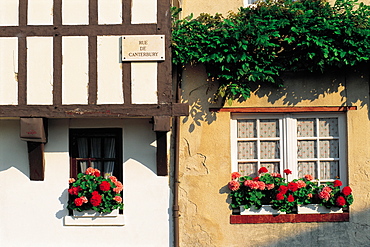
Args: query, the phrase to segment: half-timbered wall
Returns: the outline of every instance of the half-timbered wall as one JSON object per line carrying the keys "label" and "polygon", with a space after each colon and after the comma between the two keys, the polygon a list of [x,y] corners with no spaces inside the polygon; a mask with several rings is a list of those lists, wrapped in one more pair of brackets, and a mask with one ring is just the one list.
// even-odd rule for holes
{"label": "half-timbered wall", "polygon": [[[0,0],[0,117],[24,116],[59,117],[82,117],[107,116],[112,117],[172,115],[183,115],[187,108],[180,104],[173,104],[171,80],[171,58],[169,50],[170,24],[169,1],[164,0],[5,0]],[[165,35],[165,60],[157,62],[122,62],[121,51],[121,39],[122,35]]]}

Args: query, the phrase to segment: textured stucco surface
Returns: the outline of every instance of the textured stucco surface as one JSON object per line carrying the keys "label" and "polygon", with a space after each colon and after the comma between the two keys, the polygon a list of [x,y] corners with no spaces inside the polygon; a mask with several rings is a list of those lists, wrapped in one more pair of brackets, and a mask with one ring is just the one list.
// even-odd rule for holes
{"label": "textured stucco surface", "polygon": [[183,73],[182,87],[183,93],[183,101],[189,103],[191,111],[189,117],[182,118],[181,125],[180,148],[180,246],[304,246],[370,246],[370,233],[369,174],[370,167],[369,132],[370,127],[368,106],[369,100],[369,87],[368,66],[363,69],[364,73],[345,71],[341,73],[321,74],[315,75],[309,74],[285,75],[285,88],[257,89],[249,100],[243,103],[234,102],[232,107],[258,107],[315,106],[340,106],[344,105],[357,106],[357,110],[347,112],[348,150],[348,181],[353,190],[355,201],[351,207],[350,216],[350,222],[330,223],[243,224],[239,225],[230,225],[229,220],[230,213],[227,184],[230,178],[231,167],[230,160],[230,113],[211,113],[208,107],[214,107],[220,104],[211,104],[211,97],[218,86],[207,81],[203,66],[187,66]]}

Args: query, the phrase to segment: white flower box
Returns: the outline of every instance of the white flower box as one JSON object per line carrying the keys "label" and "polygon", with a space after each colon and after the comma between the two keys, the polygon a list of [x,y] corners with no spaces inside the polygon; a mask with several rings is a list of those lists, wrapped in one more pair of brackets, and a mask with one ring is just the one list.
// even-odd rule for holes
{"label": "white flower box", "polygon": [[76,217],[117,217],[119,213],[119,211],[117,208],[110,213],[101,213],[97,212],[94,210],[85,210],[81,212],[74,210],[73,211],[73,216]]}
{"label": "white flower box", "polygon": [[298,208],[298,214],[318,214],[335,213],[343,213],[343,212],[342,208],[338,207],[327,208],[318,204],[308,204],[306,205],[300,205],[296,208]]}
{"label": "white flower box", "polygon": [[69,226],[121,226],[125,225],[125,218],[123,214],[119,214],[119,210],[117,209],[115,210],[114,210],[110,213],[99,213],[93,210],[89,210],[81,212],[75,211],[73,211],[73,215],[71,216],[65,216],[64,219],[64,225]]}
{"label": "white flower box", "polygon": [[247,209],[244,208],[244,206],[240,206],[240,215],[273,215],[286,214],[286,213],[272,208],[272,205],[261,205],[263,206],[259,209],[256,209],[253,205],[251,208]]}

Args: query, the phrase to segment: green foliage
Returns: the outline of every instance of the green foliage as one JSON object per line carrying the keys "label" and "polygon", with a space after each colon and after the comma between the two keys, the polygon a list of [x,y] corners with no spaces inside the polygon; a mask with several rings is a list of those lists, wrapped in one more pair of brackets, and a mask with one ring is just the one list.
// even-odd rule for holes
{"label": "green foliage", "polygon": [[345,208],[350,206],[353,202],[352,189],[347,186],[341,189],[342,182],[338,180],[319,185],[317,181],[313,181],[311,175],[305,175],[304,178],[294,179],[288,182],[278,173],[268,173],[264,171],[260,172],[260,176],[253,178],[248,176],[241,177],[238,172],[232,173],[232,179],[228,185],[230,190],[231,204],[231,208],[238,208],[242,206],[246,209],[254,207],[259,210],[263,205],[272,205],[272,208],[276,209],[282,212],[291,213],[297,210],[297,206],[311,204],[319,204],[328,208],[335,207],[340,207]]}
{"label": "green foliage", "polygon": [[[123,209],[122,197],[121,196],[122,187],[122,183],[118,181],[113,175],[108,178],[100,177],[100,171],[96,169],[88,168],[87,173],[79,173],[76,180],[73,179],[70,183],[69,190],[68,188],[69,195],[69,199],[67,208],[71,210],[75,210],[81,212],[87,210],[94,210],[100,213],[109,213],[116,209]],[[94,193],[96,193],[95,198],[95,203],[93,202],[94,198]],[[92,171],[96,173],[88,173],[88,171]],[[102,183],[104,185],[105,182],[105,187],[102,187]],[[99,201],[98,203],[96,199]]]}
{"label": "green foliage", "polygon": [[[257,7],[247,8],[242,8],[236,13],[231,13],[225,18],[219,14],[212,16],[208,14],[202,14],[196,18],[189,16],[181,20],[173,18],[172,42],[173,64],[183,65],[189,63],[203,63],[207,70],[208,76],[220,82],[218,96],[234,100],[238,99],[242,101],[250,97],[251,84],[283,86],[280,76],[287,71],[325,71],[346,66],[354,66],[369,59],[370,55],[370,7],[354,0],[338,0],[332,7],[324,0],[267,0],[257,3]],[[175,15],[181,10],[176,10]]]}

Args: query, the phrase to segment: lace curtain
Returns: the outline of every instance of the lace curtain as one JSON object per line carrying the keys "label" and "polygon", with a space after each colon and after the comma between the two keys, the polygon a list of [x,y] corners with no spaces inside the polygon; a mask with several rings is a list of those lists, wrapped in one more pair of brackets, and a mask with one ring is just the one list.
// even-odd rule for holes
{"label": "lace curtain", "polygon": [[[98,159],[91,161],[91,167],[98,169],[103,172],[105,177],[111,176],[113,173],[115,161],[102,161],[102,159],[116,158],[115,147],[115,138],[111,138],[107,137],[103,138],[98,137],[94,137],[90,139],[90,157],[89,156],[89,144],[88,138],[77,138],[78,152],[78,158],[89,158]],[[88,161],[79,161],[81,171],[85,171],[89,166]],[[101,145],[103,141],[103,146]]]}

